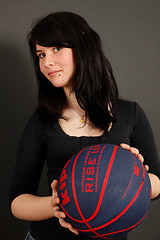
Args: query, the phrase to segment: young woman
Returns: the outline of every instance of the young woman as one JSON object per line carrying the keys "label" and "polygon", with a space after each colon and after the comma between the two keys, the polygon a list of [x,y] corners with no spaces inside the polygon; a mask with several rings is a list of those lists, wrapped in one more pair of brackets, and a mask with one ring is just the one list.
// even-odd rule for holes
{"label": "young woman", "polygon": [[[77,232],[70,224],[65,221],[65,214],[59,210],[58,205],[60,201],[57,195],[57,180],[64,165],[71,156],[81,149],[87,146],[102,143],[107,143],[119,145],[134,153],[143,162],[149,166],[150,176],[152,187],[152,198],[157,197],[160,191],[160,164],[158,160],[157,152],[151,128],[143,111],[137,103],[118,99],[118,92],[116,84],[109,61],[105,58],[102,48],[100,39],[98,35],[87,23],[83,18],[75,14],[67,12],[58,12],[47,16],[37,22],[28,36],[30,49],[34,62],[38,83],[38,88],[39,92],[38,97],[39,102],[38,107],[28,122],[20,143],[16,165],[10,192],[10,200],[12,213],[18,218],[26,220],[32,221],[31,227],[26,239],[37,239],[41,240],[60,239],[88,239]],[[36,195],[37,190],[43,166],[45,161],[47,162],[48,171],[47,172],[49,191],[48,196],[42,197]],[[121,239],[127,239],[126,236]]]}

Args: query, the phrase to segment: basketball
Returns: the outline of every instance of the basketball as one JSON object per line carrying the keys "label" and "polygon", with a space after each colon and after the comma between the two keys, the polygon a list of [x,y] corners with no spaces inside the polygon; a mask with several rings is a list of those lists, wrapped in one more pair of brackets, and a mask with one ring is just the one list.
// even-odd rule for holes
{"label": "basketball", "polygon": [[66,221],[68,222],[81,233],[89,237],[96,239],[112,239],[120,237],[134,229],[142,222],[146,215],[150,204],[150,197],[151,187],[148,174],[143,165],[135,155],[119,146],[107,144],[101,144],[88,147],[83,149],[74,155],[65,165],[61,173],[58,186],[58,195],[60,199],[60,210],[66,214]]}

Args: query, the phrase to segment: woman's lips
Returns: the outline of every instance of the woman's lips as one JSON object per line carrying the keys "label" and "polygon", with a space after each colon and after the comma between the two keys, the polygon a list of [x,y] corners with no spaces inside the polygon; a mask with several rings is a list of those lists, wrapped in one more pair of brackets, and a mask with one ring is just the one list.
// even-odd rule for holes
{"label": "woman's lips", "polygon": [[58,73],[58,76],[61,72],[61,70],[55,70],[57,71],[52,71],[47,74],[52,77],[57,75]]}

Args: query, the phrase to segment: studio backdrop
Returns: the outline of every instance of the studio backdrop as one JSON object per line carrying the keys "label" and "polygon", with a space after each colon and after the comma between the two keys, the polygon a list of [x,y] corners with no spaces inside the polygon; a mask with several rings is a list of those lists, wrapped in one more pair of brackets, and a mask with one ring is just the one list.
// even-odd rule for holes
{"label": "studio backdrop", "polygon": [[[82,1],[71,0],[2,0],[0,5],[0,112],[0,159],[1,163],[0,186],[1,192],[0,203],[1,209],[0,238],[7,240],[23,240],[29,227],[29,223],[16,219],[11,215],[8,202],[8,193],[14,167],[19,141],[27,121],[33,112],[37,104],[37,88],[36,79],[26,37],[31,28],[32,23],[38,18],[52,12],[61,11],[70,11],[79,14],[86,19],[89,24],[101,36],[104,51],[112,66],[113,70],[119,89],[120,97],[130,100],[138,102],[147,115],[152,127],[159,155],[160,157],[160,93],[160,0],[80,0]],[[148,215],[142,224],[129,235],[129,240],[159,240],[160,232],[159,222],[160,208],[160,200],[152,201]],[[47,187],[45,183],[46,177],[45,178],[46,171],[44,168],[42,179],[40,184],[39,195],[47,194]]]}

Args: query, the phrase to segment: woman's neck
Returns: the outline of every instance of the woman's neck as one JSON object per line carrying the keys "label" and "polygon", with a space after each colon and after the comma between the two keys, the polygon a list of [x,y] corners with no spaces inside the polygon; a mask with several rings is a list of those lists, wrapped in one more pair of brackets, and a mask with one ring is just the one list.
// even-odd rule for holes
{"label": "woman's neck", "polygon": [[70,89],[66,88],[64,88],[65,96],[66,94],[67,104],[67,108],[74,110],[76,112],[81,116],[85,116],[85,111],[79,106],[81,105],[79,105],[74,92],[71,92]]}

